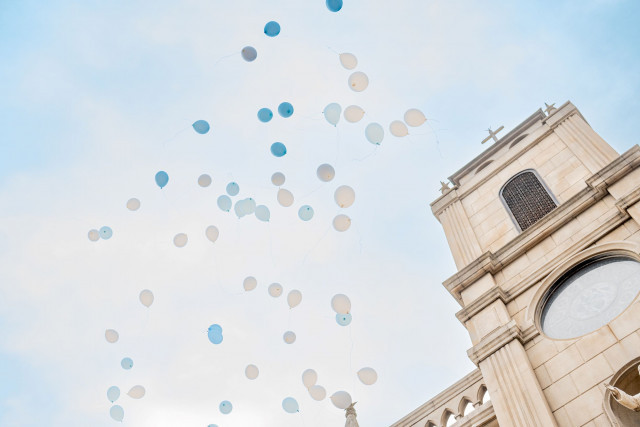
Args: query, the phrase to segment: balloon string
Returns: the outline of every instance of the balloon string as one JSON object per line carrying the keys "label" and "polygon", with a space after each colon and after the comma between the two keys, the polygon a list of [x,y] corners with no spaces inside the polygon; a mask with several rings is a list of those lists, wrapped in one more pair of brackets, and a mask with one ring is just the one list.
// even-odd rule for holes
{"label": "balloon string", "polygon": [[225,56],[220,57],[212,66],[212,68],[216,66],[221,60],[234,56],[240,54],[240,52],[234,52],[236,53],[229,54]]}
{"label": "balloon string", "polygon": [[306,262],[306,260],[309,255],[319,244],[326,236],[330,230],[330,227],[327,227],[327,228],[322,236],[313,246],[305,255],[302,261],[302,267]]}
{"label": "balloon string", "polygon": [[440,149],[440,145],[438,135],[435,129],[432,127],[430,122],[428,120],[427,122],[428,126],[431,128],[435,136],[436,140],[436,147],[438,152],[440,156],[440,158],[444,159],[444,158]]}
{"label": "balloon string", "polygon": [[374,150],[370,153],[362,158],[358,159],[357,158],[351,159],[354,161],[356,161],[361,162],[370,157],[375,155],[377,152],[379,145],[375,145]]}
{"label": "balloon string", "polygon": [[185,127],[179,131],[174,135],[170,138],[166,140],[164,140],[162,145],[164,150],[166,148],[166,144],[174,139],[179,135],[189,129],[189,127]]}
{"label": "balloon string", "polygon": [[306,194],[300,197],[301,201],[302,200],[314,193],[323,187],[323,185],[321,184],[313,190]]}
{"label": "balloon string", "polygon": [[355,392],[355,377],[353,376],[352,359],[354,344],[354,342],[352,336],[352,328],[350,324],[349,327],[349,338],[351,342],[351,345],[349,357],[349,371],[352,376],[352,391]]}

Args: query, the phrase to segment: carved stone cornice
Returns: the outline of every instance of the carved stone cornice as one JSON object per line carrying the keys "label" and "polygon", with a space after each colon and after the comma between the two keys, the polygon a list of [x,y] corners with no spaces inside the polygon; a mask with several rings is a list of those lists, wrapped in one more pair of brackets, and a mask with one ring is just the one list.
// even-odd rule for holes
{"label": "carved stone cornice", "polygon": [[505,304],[511,300],[511,297],[501,288],[496,286],[486,292],[455,314],[460,322],[464,324],[466,322],[485,308],[495,301],[499,299]]}
{"label": "carved stone cornice", "polygon": [[482,338],[480,342],[467,351],[468,356],[473,363],[478,366],[480,362],[487,358],[513,340],[517,339],[522,343],[524,343],[524,338],[520,329],[514,319],[509,322],[495,329],[484,337]]}

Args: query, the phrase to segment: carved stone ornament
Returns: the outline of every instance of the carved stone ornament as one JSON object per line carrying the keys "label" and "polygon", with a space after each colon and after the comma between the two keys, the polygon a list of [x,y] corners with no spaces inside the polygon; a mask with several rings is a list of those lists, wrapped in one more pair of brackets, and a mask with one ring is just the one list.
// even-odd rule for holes
{"label": "carved stone ornament", "polygon": [[[633,396],[630,395],[616,387],[612,386],[608,384],[603,384],[611,393],[615,400],[623,406],[636,412],[640,412],[640,393]],[[638,367],[640,373],[640,364]]]}
{"label": "carved stone ornament", "polygon": [[346,411],[346,420],[345,427],[359,427],[359,425],[356,418],[357,416],[356,412],[354,407],[357,402],[353,402],[345,411]]}

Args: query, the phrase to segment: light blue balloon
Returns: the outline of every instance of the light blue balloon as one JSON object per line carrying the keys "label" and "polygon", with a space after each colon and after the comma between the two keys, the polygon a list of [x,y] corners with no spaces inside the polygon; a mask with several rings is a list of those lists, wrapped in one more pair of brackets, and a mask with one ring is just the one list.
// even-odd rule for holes
{"label": "light blue balloon", "polygon": [[113,234],[113,232],[111,228],[107,226],[104,226],[100,228],[99,233],[100,237],[105,240],[111,238]]}
{"label": "light blue balloon", "polygon": [[336,103],[329,103],[323,111],[326,120],[332,125],[336,126],[340,119],[341,115],[342,109],[340,105]]}
{"label": "light blue balloon", "polygon": [[258,205],[255,210],[255,215],[259,220],[264,222],[268,222],[270,218],[270,212],[267,206],[262,205]]}
{"label": "light blue balloon", "polygon": [[273,112],[268,108],[263,108],[258,111],[258,118],[261,122],[265,123],[270,121],[273,117]]}
{"label": "light blue balloon", "polygon": [[228,414],[231,412],[233,408],[231,402],[224,400],[226,401],[222,401],[219,406],[219,409],[222,414]]}
{"label": "light blue balloon", "polygon": [[123,369],[128,370],[132,368],[133,366],[133,361],[131,358],[127,357],[126,357],[121,360],[121,365]]}
{"label": "light blue balloon", "polygon": [[208,329],[208,339],[214,344],[219,344],[223,341],[222,330],[221,326],[217,324],[212,324]]}
{"label": "light blue balloon", "polygon": [[281,29],[279,24],[275,21],[271,21],[266,24],[264,28],[264,32],[267,36],[271,37],[275,37],[279,34]]}
{"label": "light blue balloon", "polygon": [[340,11],[343,5],[343,0],[326,0],[326,5],[329,10],[333,12],[337,12]]}
{"label": "light blue balloon", "polygon": [[235,182],[230,182],[226,187],[226,191],[228,195],[232,196],[236,196],[239,192],[239,185]]}
{"label": "light blue balloon", "polygon": [[336,319],[337,323],[341,326],[346,326],[350,324],[352,320],[352,315],[349,313],[345,314],[336,314]]}
{"label": "light blue balloon", "polygon": [[226,195],[222,195],[218,197],[217,202],[218,207],[222,210],[228,212],[230,211],[232,204],[232,202],[230,198]]}
{"label": "light blue balloon", "polygon": [[122,422],[124,417],[124,411],[122,407],[118,405],[115,405],[110,408],[110,414],[111,418],[115,420],[115,421]]}
{"label": "light blue balloon", "polygon": [[376,123],[370,123],[365,129],[365,135],[368,141],[376,145],[380,145],[380,144],[384,138],[384,129],[380,124]]}
{"label": "light blue balloon", "polygon": [[288,102],[282,102],[278,107],[278,112],[282,117],[287,118],[291,116],[293,114],[294,110],[293,105]]}
{"label": "light blue balloon", "polygon": [[295,399],[291,397],[286,397],[282,402],[282,406],[284,410],[288,413],[294,413],[299,412],[299,407],[298,403]]}
{"label": "light blue balloon", "polygon": [[287,153],[286,146],[282,143],[280,142],[276,142],[272,144],[270,149],[272,154],[276,157],[282,157]]}
{"label": "light blue balloon", "polygon": [[314,211],[312,207],[307,205],[304,205],[299,209],[298,214],[299,218],[304,221],[308,221],[312,219],[314,214]]}
{"label": "light blue balloon", "polygon": [[107,396],[110,402],[114,402],[118,399],[120,395],[120,391],[118,387],[116,386],[111,386],[107,391]]}
{"label": "light blue balloon", "polygon": [[159,171],[155,176],[155,181],[156,183],[161,189],[166,186],[169,180],[169,176],[168,175],[165,171]]}
{"label": "light blue balloon", "polygon": [[216,424],[209,424],[208,427],[218,427],[218,425]]}
{"label": "light blue balloon", "polygon": [[222,333],[222,327],[218,324],[213,324],[207,329],[210,331],[215,331],[219,333]]}
{"label": "light blue balloon", "polygon": [[199,120],[195,122],[192,125],[195,131],[200,134],[205,134],[210,130],[210,126],[208,122],[204,120]]}

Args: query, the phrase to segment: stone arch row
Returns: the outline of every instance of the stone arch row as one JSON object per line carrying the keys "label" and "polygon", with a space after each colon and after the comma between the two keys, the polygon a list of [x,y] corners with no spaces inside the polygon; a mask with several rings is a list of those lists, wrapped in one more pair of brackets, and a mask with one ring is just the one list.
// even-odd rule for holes
{"label": "stone arch row", "polygon": [[[474,398],[464,395],[461,399],[455,411],[449,408],[445,408],[438,422],[432,420],[428,420],[425,425],[425,427],[444,427],[452,425],[458,420],[467,415],[490,399],[486,386],[481,384],[476,393]],[[473,406],[468,410],[470,403]]]}

